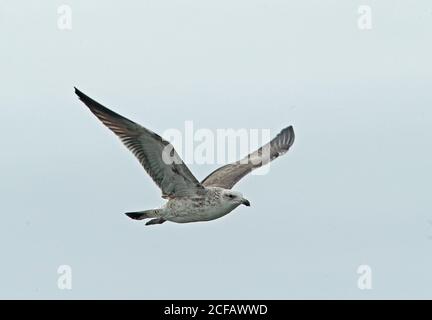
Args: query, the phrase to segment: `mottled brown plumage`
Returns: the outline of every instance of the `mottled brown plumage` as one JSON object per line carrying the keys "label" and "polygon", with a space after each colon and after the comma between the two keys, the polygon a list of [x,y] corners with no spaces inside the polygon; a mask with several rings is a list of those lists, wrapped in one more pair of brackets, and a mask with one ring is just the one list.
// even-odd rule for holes
{"label": "mottled brown plumage", "polygon": [[239,180],[253,170],[266,164],[287,152],[294,142],[294,132],[291,126],[284,129],[270,142],[241,160],[224,166],[214,171],[200,183],[191,172],[179,156],[170,143],[155,133],[105,107],[75,88],[75,92],[81,100],[99,120],[118,136],[123,143],[136,157],[149,175],[162,191],[162,197],[169,200],[164,206],[157,209],[125,213],[130,217],[137,220],[152,219],[145,224],[160,224],[166,221],[182,223],[213,220],[226,215],[241,204],[249,206],[249,201],[244,198],[241,193],[230,190]]}

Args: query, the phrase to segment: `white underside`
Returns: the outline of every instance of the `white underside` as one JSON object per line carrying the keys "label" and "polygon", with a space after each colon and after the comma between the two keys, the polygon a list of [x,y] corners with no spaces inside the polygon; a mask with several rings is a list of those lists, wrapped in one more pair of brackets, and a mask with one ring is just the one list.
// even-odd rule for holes
{"label": "white underside", "polygon": [[176,203],[164,206],[161,216],[166,220],[178,223],[183,223],[203,221],[208,221],[212,220],[217,219],[229,213],[239,205],[239,203],[217,203],[210,205],[199,207],[194,207],[190,202],[186,201],[181,202],[177,200]]}

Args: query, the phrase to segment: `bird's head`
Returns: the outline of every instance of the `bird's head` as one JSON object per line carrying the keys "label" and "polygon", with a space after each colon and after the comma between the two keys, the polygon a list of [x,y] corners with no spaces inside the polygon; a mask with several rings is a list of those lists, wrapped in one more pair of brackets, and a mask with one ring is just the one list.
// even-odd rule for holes
{"label": "bird's head", "polygon": [[250,202],[246,199],[243,196],[240,192],[238,192],[230,190],[224,190],[223,195],[224,200],[237,206],[241,204],[245,205],[246,206],[250,206]]}

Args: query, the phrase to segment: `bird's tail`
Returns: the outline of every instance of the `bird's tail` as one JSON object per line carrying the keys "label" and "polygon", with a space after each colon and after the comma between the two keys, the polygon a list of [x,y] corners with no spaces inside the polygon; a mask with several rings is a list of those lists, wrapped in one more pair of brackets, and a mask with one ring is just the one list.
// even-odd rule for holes
{"label": "bird's tail", "polygon": [[159,214],[160,210],[160,209],[151,209],[153,210],[148,210],[136,212],[129,212],[125,213],[127,216],[135,220],[141,220],[149,218],[157,218],[161,216]]}

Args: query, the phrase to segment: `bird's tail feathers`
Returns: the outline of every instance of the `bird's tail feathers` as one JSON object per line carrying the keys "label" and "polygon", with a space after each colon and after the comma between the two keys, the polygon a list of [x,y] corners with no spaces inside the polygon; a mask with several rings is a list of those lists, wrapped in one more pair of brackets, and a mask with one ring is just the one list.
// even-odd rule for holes
{"label": "bird's tail feathers", "polygon": [[136,212],[129,212],[125,213],[126,215],[132,219],[137,220],[141,220],[149,218],[158,218],[159,216],[159,209],[151,209],[153,210],[148,210]]}

